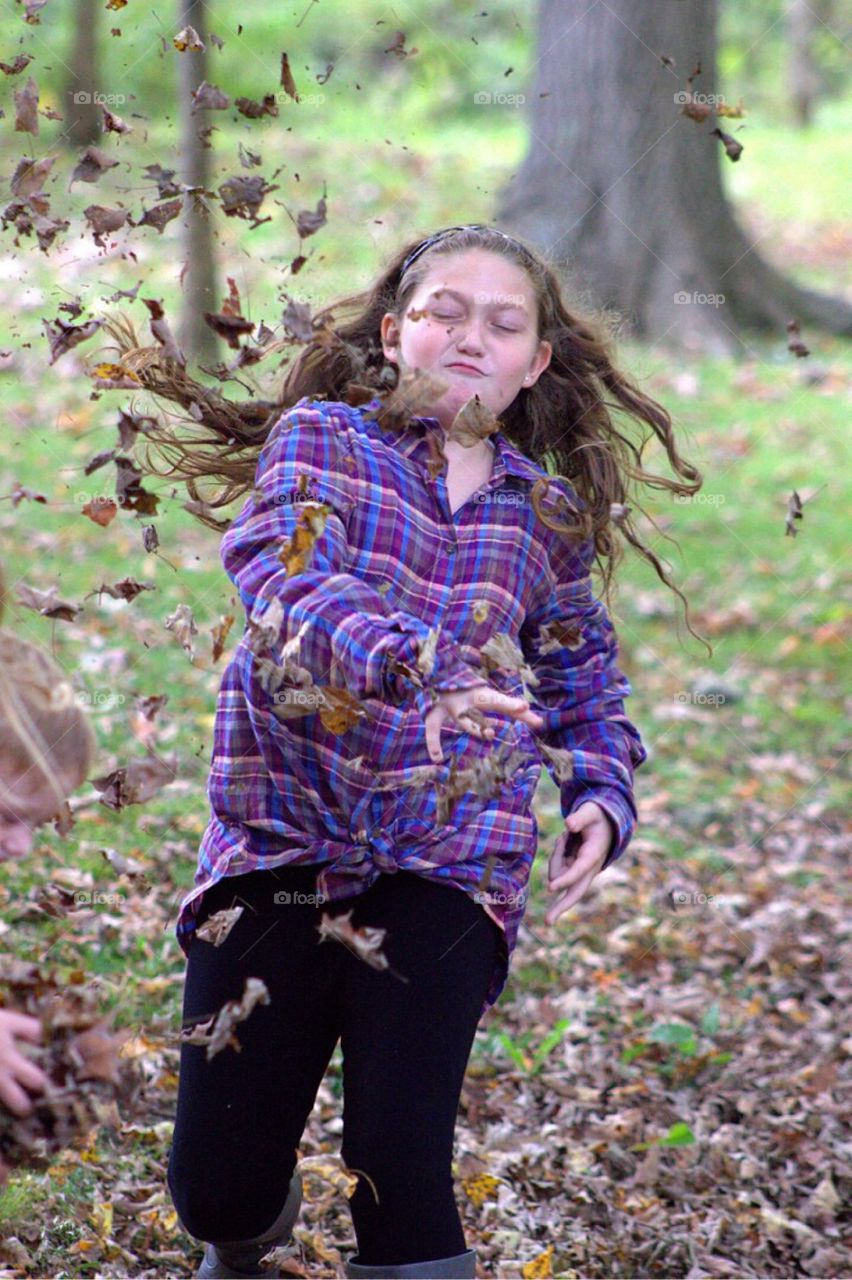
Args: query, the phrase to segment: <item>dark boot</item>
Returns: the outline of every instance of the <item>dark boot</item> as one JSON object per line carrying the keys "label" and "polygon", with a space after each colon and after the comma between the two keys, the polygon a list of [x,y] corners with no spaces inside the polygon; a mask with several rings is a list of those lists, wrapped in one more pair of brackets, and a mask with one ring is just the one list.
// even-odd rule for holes
{"label": "dark boot", "polygon": [[272,1225],[259,1236],[249,1240],[234,1242],[211,1242],[206,1244],[204,1258],[196,1275],[211,1280],[230,1280],[234,1278],[279,1276],[278,1269],[261,1268],[260,1259],[273,1248],[285,1246],[289,1243],[293,1226],[298,1215],[302,1198],[302,1182],[299,1173],[294,1171],[285,1203],[278,1217]]}
{"label": "dark boot", "polygon": [[394,1265],[364,1266],[351,1259],[347,1263],[345,1269],[346,1276],[363,1280],[402,1280],[407,1277],[416,1277],[422,1280],[470,1280],[476,1276],[476,1251],[471,1249],[452,1257],[414,1263]]}

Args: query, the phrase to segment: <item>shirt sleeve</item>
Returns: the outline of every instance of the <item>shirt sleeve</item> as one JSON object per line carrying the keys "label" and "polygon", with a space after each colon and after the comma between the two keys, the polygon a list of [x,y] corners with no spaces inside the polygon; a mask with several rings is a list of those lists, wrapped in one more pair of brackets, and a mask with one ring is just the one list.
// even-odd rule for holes
{"label": "shirt sleeve", "polygon": [[[373,698],[398,704],[415,691],[418,707],[425,696],[415,683],[387,665],[391,658],[416,670],[417,658],[432,629],[425,621],[403,610],[394,610],[370,584],[349,572],[351,553],[347,535],[347,516],[354,503],[351,478],[344,465],[347,449],[345,427],[339,427],[332,412],[316,404],[312,407],[297,405],[278,419],[258,459],[254,494],[223,536],[220,554],[223,566],[238,590],[248,617],[260,622],[276,599],[284,607],[279,643],[290,641],[304,627],[297,663],[311,672],[315,684],[348,689],[358,700]],[[417,673],[424,689],[440,691],[483,683],[483,676],[467,663],[455,639],[441,630],[437,641],[431,674]],[[299,572],[291,571],[278,557],[287,540],[305,527],[298,514],[307,502],[321,502],[330,508],[323,530],[306,554]]]}
{"label": "shirt sleeve", "polygon": [[589,569],[594,556],[593,540],[571,545],[559,535],[554,535],[555,549],[551,554],[553,577],[545,602],[524,621],[520,639],[526,661],[540,683],[531,689],[530,703],[546,719],[543,729],[535,733],[536,739],[549,747],[571,752],[572,777],[560,783],[555,762],[542,752],[546,766],[559,787],[563,819],[590,799],[599,805],[611,821],[615,833],[604,866],[609,866],[625,852],[638,819],[633,794],[633,771],[648,758],[639,734],[625,714],[624,701],[633,689],[616,664],[618,650],[616,636],[605,606],[592,593]]}

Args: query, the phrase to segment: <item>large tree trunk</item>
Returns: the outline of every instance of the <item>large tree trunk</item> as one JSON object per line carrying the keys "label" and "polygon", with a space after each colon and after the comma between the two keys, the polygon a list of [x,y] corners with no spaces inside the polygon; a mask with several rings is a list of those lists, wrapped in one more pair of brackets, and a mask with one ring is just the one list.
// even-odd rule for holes
{"label": "large tree trunk", "polygon": [[786,0],[786,15],[788,50],[788,76],[789,96],[797,124],[802,128],[810,124],[820,85],[813,57],[813,41],[817,17],[807,0]]}
{"label": "large tree trunk", "polygon": [[703,68],[692,84],[692,94],[716,94],[716,0],[656,0],[652,3],[616,0],[591,5],[540,0],[540,56],[531,93],[530,146],[516,177],[500,192],[499,224],[526,237],[549,254],[582,302],[609,307],[625,315],[635,335],[720,355],[744,352],[743,331],[769,329],[785,337],[785,322],[792,318],[840,333],[852,333],[852,305],[794,284],[763,259],[735,219],[722,189],[720,164],[731,164],[712,129],[718,126],[746,146],[739,163],[749,164],[748,131],[737,134],[741,121],[710,116],[699,123],[683,114],[679,100],[699,59]]}
{"label": "large tree trunk", "polygon": [[[185,197],[182,225],[183,286],[184,300],[178,335],[179,343],[189,360],[213,364],[218,360],[218,339],[204,320],[202,312],[218,312],[215,255],[211,222],[203,193],[209,185],[208,149],[204,144],[203,133],[209,125],[209,113],[202,110],[192,114],[192,94],[206,77],[207,62],[206,51],[188,49],[178,55],[180,132],[180,178],[188,187],[197,189],[197,195],[190,192]],[[204,45],[208,42],[204,0],[179,0],[178,20],[181,28],[192,26]]]}
{"label": "large tree trunk", "polygon": [[[98,142],[102,132],[102,112],[98,100],[98,93],[108,94],[108,89],[99,82],[97,52],[97,32],[100,15],[98,0],[76,0],[74,34],[66,85],[63,139],[71,146],[84,147]],[[110,99],[106,95],[105,106],[112,107]],[[121,115],[121,109],[115,105],[116,112]]]}

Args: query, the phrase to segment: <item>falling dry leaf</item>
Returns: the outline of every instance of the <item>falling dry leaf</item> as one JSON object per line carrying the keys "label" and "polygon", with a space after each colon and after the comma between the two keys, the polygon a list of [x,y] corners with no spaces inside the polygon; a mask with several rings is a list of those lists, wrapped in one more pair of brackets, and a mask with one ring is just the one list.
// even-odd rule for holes
{"label": "falling dry leaf", "polygon": [[236,923],[244,913],[244,907],[239,904],[230,909],[224,909],[210,915],[205,922],[196,928],[196,937],[211,944],[215,947],[221,946],[227,939]]}
{"label": "falling dry leaf", "polygon": [[246,979],[243,997],[228,1002],[214,1015],[202,1023],[181,1029],[180,1039],[184,1044],[205,1045],[208,1061],[229,1045],[239,1052],[240,1046],[234,1030],[237,1025],[248,1018],[258,1004],[269,1005],[270,997],[265,983],[260,978],[250,977]]}
{"label": "falling dry leaf", "polygon": [[164,622],[165,629],[172,631],[184,649],[189,655],[191,660],[194,659],[193,637],[199,633],[194,618],[191,607],[184,604],[179,604],[173,613],[168,616]]}

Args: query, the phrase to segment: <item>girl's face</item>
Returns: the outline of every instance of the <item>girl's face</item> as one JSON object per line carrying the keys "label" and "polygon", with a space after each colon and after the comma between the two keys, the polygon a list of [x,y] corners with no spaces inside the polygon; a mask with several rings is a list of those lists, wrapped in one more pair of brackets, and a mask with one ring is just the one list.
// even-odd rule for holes
{"label": "girl's face", "polygon": [[[380,329],[385,356],[389,361],[433,372],[451,385],[429,412],[448,430],[461,406],[475,395],[497,416],[513,402],[521,389],[532,387],[551,360],[552,345],[538,339],[535,289],[523,268],[488,250],[471,249],[444,257],[431,269],[412,296],[400,325],[390,311],[383,316]],[[423,311],[421,318],[410,318]]]}

